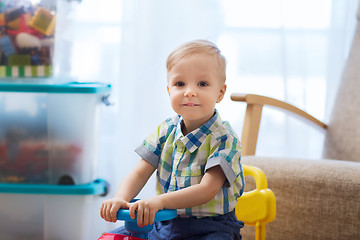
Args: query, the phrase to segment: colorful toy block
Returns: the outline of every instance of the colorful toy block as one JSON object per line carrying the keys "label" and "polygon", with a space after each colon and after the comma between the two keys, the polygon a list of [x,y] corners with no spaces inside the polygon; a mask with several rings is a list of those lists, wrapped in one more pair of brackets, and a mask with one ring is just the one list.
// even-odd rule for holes
{"label": "colorful toy block", "polygon": [[5,26],[5,17],[4,13],[0,13],[0,26]]}
{"label": "colorful toy block", "polygon": [[24,13],[24,8],[21,6],[17,7],[16,7],[6,10],[5,12],[5,16],[6,22],[10,22],[12,21],[20,18],[20,15]]}
{"label": "colorful toy block", "polygon": [[30,26],[43,34],[47,36],[53,35],[55,27],[55,23],[56,17],[48,10],[39,7],[36,11],[32,19],[29,24]]}
{"label": "colorful toy block", "polygon": [[30,55],[20,54],[13,54],[15,55],[10,55],[8,58],[8,65],[11,66],[22,66],[31,65],[31,57]]}
{"label": "colorful toy block", "polygon": [[[37,31],[36,30],[29,27],[27,23],[27,22],[32,22],[26,19],[29,19],[29,16],[26,14],[21,14],[19,19],[17,19],[13,21],[14,26],[13,26],[15,30],[9,30],[6,32],[10,35],[16,35],[20,33],[26,33],[34,35],[41,36],[41,34]],[[18,25],[16,29],[15,27],[15,21],[18,21]],[[10,22],[6,25],[9,26]],[[17,25],[17,22],[16,23]]]}
{"label": "colorful toy block", "polygon": [[52,75],[52,66],[46,65],[47,66],[42,65],[36,66],[32,66],[28,65],[30,66],[0,66],[0,78],[3,77],[48,77]]}
{"label": "colorful toy block", "polygon": [[0,46],[5,56],[8,57],[8,56],[16,53],[15,49],[11,40],[9,36],[4,36],[0,38]]}

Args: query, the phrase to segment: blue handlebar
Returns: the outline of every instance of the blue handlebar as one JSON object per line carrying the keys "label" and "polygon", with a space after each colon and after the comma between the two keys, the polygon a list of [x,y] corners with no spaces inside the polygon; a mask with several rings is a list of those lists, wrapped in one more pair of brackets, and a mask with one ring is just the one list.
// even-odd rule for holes
{"label": "blue handlebar", "polygon": [[[137,226],[137,221],[136,214],[134,219],[131,219],[128,209],[120,209],[117,214],[117,219],[125,221],[125,228],[130,232],[132,236],[144,239],[148,239],[148,232],[152,231],[153,225],[154,224],[141,227]],[[155,220],[153,221],[164,221],[172,219],[176,217],[177,215],[177,210],[175,209],[163,209],[155,213]],[[132,200],[137,202],[137,199]]]}
{"label": "blue handlebar", "polygon": [[[172,219],[176,217],[177,215],[177,211],[174,209],[165,209],[158,211],[155,215],[155,221],[163,221]],[[135,216],[135,219],[131,219],[128,209],[120,209],[117,214],[117,219],[120,220],[127,221],[131,221],[136,222],[137,220]]]}

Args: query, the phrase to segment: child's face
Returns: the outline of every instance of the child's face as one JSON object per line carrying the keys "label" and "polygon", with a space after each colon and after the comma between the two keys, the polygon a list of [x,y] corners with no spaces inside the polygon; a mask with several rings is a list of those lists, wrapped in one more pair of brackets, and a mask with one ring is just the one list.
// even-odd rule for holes
{"label": "child's face", "polygon": [[219,73],[219,65],[216,56],[200,53],[185,57],[175,65],[168,73],[168,85],[167,87],[172,107],[174,111],[183,117],[185,126],[188,124],[194,127],[199,127],[209,120],[213,116],[215,108],[215,104],[221,101],[226,91],[226,86]]}

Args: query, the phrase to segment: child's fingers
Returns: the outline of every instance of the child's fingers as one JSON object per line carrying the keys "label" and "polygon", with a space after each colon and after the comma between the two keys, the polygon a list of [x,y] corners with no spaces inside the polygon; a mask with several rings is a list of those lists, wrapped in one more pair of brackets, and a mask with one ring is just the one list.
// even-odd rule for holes
{"label": "child's fingers", "polygon": [[156,211],[152,210],[150,210],[149,213],[149,223],[150,225],[154,223],[154,222]]}
{"label": "child's fingers", "polygon": [[106,221],[110,221],[111,220],[111,216],[110,212],[111,204],[110,207],[107,203],[105,210],[105,219]]}
{"label": "child's fingers", "polygon": [[101,209],[101,217],[105,220],[107,221],[107,210],[106,212],[107,208],[107,204],[103,203]]}
{"label": "child's fingers", "polygon": [[149,210],[148,208],[144,208],[143,213],[143,226],[145,226],[149,225],[150,221],[149,216]]}
{"label": "child's fingers", "polygon": [[135,211],[136,211],[138,207],[137,203],[131,203],[133,204],[129,204],[129,212],[131,219],[135,219]]}
{"label": "child's fingers", "polygon": [[144,209],[142,205],[138,205],[137,210],[137,223],[139,227],[143,227],[144,225],[144,217],[143,212],[144,214]]}
{"label": "child's fingers", "polygon": [[101,213],[101,217],[105,220],[107,220],[107,211],[106,213],[107,206],[104,202],[102,205]]}
{"label": "child's fingers", "polygon": [[117,220],[117,213],[119,209],[119,207],[115,205],[112,205],[112,206],[109,211],[110,219],[108,219],[112,222],[116,222]]}
{"label": "child's fingers", "polygon": [[100,208],[100,214],[101,218],[105,219],[104,218],[104,204],[103,202]]}

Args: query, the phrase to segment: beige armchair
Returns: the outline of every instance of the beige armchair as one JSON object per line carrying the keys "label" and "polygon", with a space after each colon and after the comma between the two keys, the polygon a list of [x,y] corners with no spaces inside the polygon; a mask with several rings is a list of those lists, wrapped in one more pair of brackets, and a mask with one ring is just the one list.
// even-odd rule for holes
{"label": "beige armchair", "polygon": [[[325,124],[301,110],[287,103],[271,98],[250,94],[231,94],[232,101],[246,102],[247,106],[242,135],[243,154],[242,163],[258,167],[264,171],[267,177],[269,187],[274,193],[276,197],[277,211],[276,219],[267,225],[266,238],[270,240],[324,239],[328,240],[351,239],[360,239],[360,22],[360,7],[358,13],[358,22],[350,54],[343,75],[342,80],[329,124]],[[262,108],[267,105],[279,108],[296,114],[325,130],[325,139],[323,159],[268,158],[255,156],[257,138],[261,117]],[[253,230],[245,228],[242,232],[244,239],[254,239]]]}

